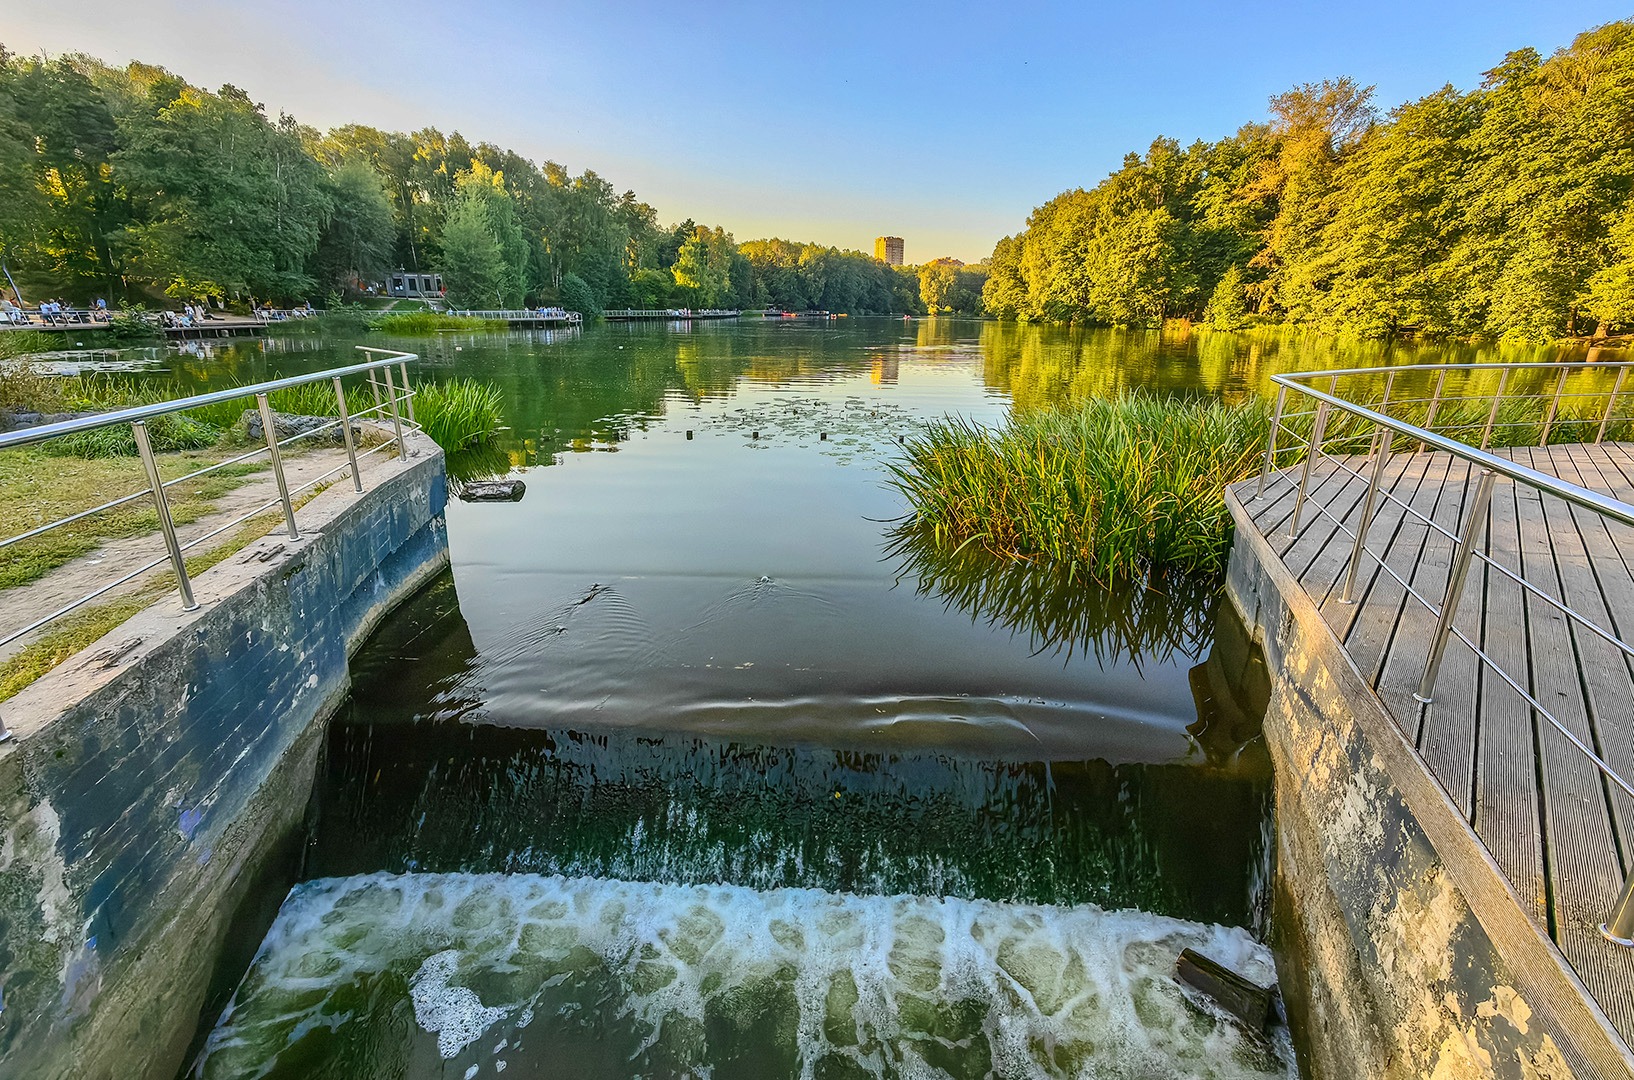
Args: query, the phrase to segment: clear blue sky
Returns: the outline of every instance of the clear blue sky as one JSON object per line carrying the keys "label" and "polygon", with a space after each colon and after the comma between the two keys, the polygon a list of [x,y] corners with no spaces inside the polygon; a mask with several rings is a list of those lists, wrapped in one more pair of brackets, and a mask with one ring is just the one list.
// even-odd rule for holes
{"label": "clear blue sky", "polygon": [[8,0],[0,40],[17,52],[87,52],[112,62],[142,58],[211,88],[232,81],[268,107],[323,128],[350,121],[403,131],[430,125],[597,173],[654,205],[665,223],[687,217],[727,227],[740,240],[773,235],[870,250],[875,234],[903,235],[911,263],[949,254],[972,262],[988,254],[996,238],[1021,228],[1030,209],[1070,186],[1091,186],[1156,135],[1212,140],[1264,115],[1268,97],[1301,82],[1345,75],[1374,86],[1386,109],[1450,83],[1468,89],[1509,50],[1530,45],[1547,54],[1591,26],[1634,14],[1625,6],[1593,0],[1423,0],[1351,3],[1154,0],[1144,3],[911,3],[743,4],[404,0],[394,3],[137,0]]}

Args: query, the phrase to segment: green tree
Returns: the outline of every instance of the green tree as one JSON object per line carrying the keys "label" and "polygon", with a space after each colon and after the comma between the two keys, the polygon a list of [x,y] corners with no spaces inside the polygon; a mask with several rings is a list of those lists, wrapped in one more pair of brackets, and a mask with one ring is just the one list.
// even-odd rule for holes
{"label": "green tree", "polygon": [[562,305],[569,310],[576,311],[588,318],[601,315],[602,308],[589,284],[576,274],[569,271],[563,278],[560,291]]}
{"label": "green tree", "polygon": [[305,154],[287,116],[274,127],[243,91],[228,85],[215,95],[187,87],[168,100],[173,85],[161,83],[114,161],[137,214],[120,239],[137,273],[177,297],[259,295],[292,298],[303,294],[314,284],[306,267],[330,209],[317,162]]}
{"label": "green tree", "polygon": [[461,201],[445,222],[440,240],[442,273],[448,301],[452,306],[471,309],[503,308],[509,274],[503,250],[490,227],[485,205],[479,197]]}
{"label": "green tree", "polygon": [[314,257],[314,272],[324,285],[341,288],[358,279],[369,281],[379,279],[387,271],[397,240],[393,208],[384,180],[363,157],[344,160],[330,171],[324,188],[333,208]]}

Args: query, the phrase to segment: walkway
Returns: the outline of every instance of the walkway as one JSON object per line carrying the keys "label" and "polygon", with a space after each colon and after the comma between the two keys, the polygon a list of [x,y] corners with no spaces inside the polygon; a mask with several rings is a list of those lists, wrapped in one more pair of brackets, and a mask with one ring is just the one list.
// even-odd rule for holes
{"label": "walkway", "polygon": [[[1367,457],[1318,458],[1296,538],[1288,537],[1299,477],[1297,468],[1274,474],[1258,499],[1251,479],[1233,491],[1291,575],[1297,579],[1431,773],[1492,855],[1540,930],[1550,936],[1624,1039],[1634,1042],[1634,949],[1611,944],[1599,933],[1634,859],[1634,799],[1604,779],[1587,756],[1528,706],[1519,693],[1454,635],[1429,705],[1414,699],[1437,619],[1372,557],[1364,556],[1351,604],[1340,599],[1354,540],[1337,523],[1355,528],[1363,513]],[[1627,654],[1478,559],[1471,566],[1457,611],[1457,625],[1549,708],[1576,737],[1594,749],[1623,777],[1634,777],[1634,669]],[[1493,492],[1481,551],[1626,641],[1634,638],[1634,530],[1499,476]],[[1454,542],[1389,500],[1379,499],[1366,544],[1427,601],[1439,607],[1448,582]],[[1476,469],[1445,452],[1396,453],[1385,463],[1384,488],[1450,533],[1458,534],[1460,510],[1474,490]],[[1606,443],[1492,451],[1540,471],[1634,504],[1634,444]]]}

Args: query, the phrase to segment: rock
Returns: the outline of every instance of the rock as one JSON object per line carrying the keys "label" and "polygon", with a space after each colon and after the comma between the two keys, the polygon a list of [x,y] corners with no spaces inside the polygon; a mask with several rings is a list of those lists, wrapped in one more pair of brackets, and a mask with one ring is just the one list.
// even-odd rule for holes
{"label": "rock", "polygon": [[0,409],[0,433],[57,423],[89,416],[97,415],[93,412],[43,413],[31,410],[14,410]]}
{"label": "rock", "polygon": [[1254,1033],[1263,1033],[1272,1017],[1272,1001],[1276,987],[1263,987],[1199,953],[1186,947],[1179,956],[1176,967],[1176,978],[1209,998]]}
{"label": "rock", "polygon": [[[307,442],[339,444],[342,440],[342,434],[337,422],[339,417],[308,416],[273,412],[273,420],[277,435],[281,440],[310,432],[327,424],[337,425],[312,437]],[[251,408],[243,412],[241,419],[250,440],[259,442],[264,440],[264,431],[259,411]],[[361,432],[360,426],[354,420],[352,426],[355,439]]]}
{"label": "rock", "polygon": [[519,501],[525,492],[525,483],[520,480],[499,480],[497,481],[473,481],[465,483],[458,493],[462,501]]}

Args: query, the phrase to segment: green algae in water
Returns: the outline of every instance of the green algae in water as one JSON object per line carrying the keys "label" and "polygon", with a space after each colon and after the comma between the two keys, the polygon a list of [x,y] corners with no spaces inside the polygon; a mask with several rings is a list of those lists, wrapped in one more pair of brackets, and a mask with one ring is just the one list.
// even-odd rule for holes
{"label": "green algae in water", "polygon": [[1194,947],[1264,982],[1272,978],[1270,954],[1243,931],[1130,911],[900,896],[868,897],[814,890],[670,885],[534,875],[380,874],[303,883],[293,891],[199,1063],[204,1080],[232,1078],[543,1077],[1050,1077],[1138,1078],[1181,1075],[1222,1080],[1292,1076],[1288,1046],[1251,1037],[1188,1000],[1169,974],[1180,948]]}

